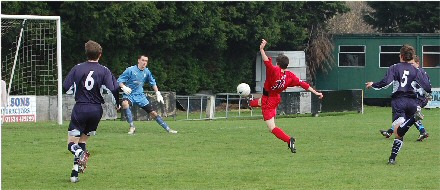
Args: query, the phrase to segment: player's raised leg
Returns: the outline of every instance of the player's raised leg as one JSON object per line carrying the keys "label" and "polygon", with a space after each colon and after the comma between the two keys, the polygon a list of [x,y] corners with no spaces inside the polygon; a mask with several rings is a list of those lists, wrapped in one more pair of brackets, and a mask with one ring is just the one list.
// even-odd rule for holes
{"label": "player's raised leg", "polygon": [[280,128],[275,125],[274,117],[273,117],[270,119],[265,121],[270,132],[279,139],[287,143],[289,148],[290,149],[292,153],[296,153],[295,142],[295,138],[291,137],[288,135]]}
{"label": "player's raised leg", "polygon": [[261,107],[261,98],[257,98],[253,99],[249,99],[249,106],[252,107]]}
{"label": "player's raised leg", "polygon": [[379,130],[381,135],[382,135],[386,138],[388,138],[393,134],[394,128],[395,127],[391,126],[392,127],[387,130]]}

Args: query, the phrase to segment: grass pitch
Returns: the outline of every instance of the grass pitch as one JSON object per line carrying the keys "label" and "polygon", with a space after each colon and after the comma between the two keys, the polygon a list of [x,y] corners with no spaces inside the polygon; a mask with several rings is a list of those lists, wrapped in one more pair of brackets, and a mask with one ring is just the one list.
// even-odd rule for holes
{"label": "grass pitch", "polygon": [[397,165],[386,165],[391,149],[392,139],[386,139],[379,134],[379,129],[388,129],[391,124],[391,107],[365,107],[365,114],[349,113],[321,114],[318,118],[306,115],[291,117],[277,118],[276,124],[290,134],[297,138],[297,154],[292,154],[285,144],[270,133],[261,118],[247,119],[223,119],[208,121],[180,121],[166,120],[171,127],[179,131],[177,135],[167,134],[155,121],[135,122],[137,129],[136,135],[127,135],[128,123],[121,121],[102,121],[96,135],[91,137],[87,146],[91,155],[86,173],[80,175],[80,182],[74,184],[69,181],[73,157],[67,150],[67,130],[68,122],[61,126],[54,123],[7,123],[2,126],[2,154],[1,176],[3,189],[440,189],[440,122],[440,109],[424,110],[425,118],[424,123],[431,136],[423,142],[415,142],[419,132],[413,128],[406,134],[403,147],[397,158]]}

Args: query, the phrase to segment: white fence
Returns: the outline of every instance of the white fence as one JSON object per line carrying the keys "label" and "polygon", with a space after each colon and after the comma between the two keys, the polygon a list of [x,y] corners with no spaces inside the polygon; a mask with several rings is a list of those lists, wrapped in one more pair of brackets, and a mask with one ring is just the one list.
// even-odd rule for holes
{"label": "white fence", "polygon": [[179,95],[176,96],[177,104],[178,109],[184,110],[186,113],[186,120],[205,120],[225,118],[248,117],[253,117],[262,116],[260,111],[258,114],[254,114],[254,110],[248,109],[248,104],[246,99],[241,97],[236,93],[219,93],[214,95],[204,94],[197,94],[189,96],[185,96]]}

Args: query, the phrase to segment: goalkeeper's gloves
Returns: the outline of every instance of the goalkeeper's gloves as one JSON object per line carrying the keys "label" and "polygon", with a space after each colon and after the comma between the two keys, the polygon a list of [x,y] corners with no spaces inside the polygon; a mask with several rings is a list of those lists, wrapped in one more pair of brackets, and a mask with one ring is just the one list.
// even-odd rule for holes
{"label": "goalkeeper's gloves", "polygon": [[133,91],[129,88],[130,87],[124,86],[121,88],[124,93],[128,95]]}
{"label": "goalkeeper's gloves", "polygon": [[157,99],[158,102],[164,104],[164,100],[162,95],[161,95],[160,91],[156,91],[156,95]]}

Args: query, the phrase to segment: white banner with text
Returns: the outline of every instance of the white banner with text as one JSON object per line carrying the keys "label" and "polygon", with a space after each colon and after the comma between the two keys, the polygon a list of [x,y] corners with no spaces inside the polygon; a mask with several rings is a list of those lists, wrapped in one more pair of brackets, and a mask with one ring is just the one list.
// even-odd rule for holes
{"label": "white banner with text", "polygon": [[9,96],[6,107],[2,107],[1,110],[1,118],[2,122],[8,123],[9,122],[36,122],[36,96]]}
{"label": "white banner with text", "polygon": [[440,108],[440,88],[432,88],[432,92],[431,94],[432,98],[425,107],[426,108]]}

